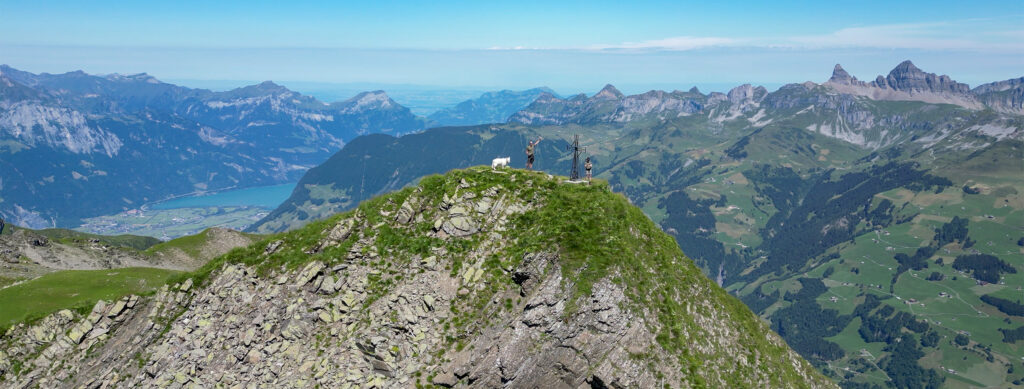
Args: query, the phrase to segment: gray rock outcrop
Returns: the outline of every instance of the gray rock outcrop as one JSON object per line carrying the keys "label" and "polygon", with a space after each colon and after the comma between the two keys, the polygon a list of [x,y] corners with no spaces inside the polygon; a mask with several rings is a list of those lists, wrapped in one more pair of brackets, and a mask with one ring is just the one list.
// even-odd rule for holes
{"label": "gray rock outcrop", "polygon": [[[505,175],[517,175],[516,185],[483,187],[470,179],[443,182],[445,193],[417,193],[414,207],[407,201],[379,201],[379,209],[357,211],[323,226],[323,231],[306,230],[261,242],[247,248],[255,261],[241,263],[221,262],[211,273],[161,288],[155,295],[98,302],[87,316],[64,309],[32,325],[17,325],[0,338],[0,387],[279,387],[388,388],[421,386],[546,388],[727,386],[736,383],[750,387],[833,387],[752,315],[726,311],[706,296],[730,297],[703,277],[670,288],[687,301],[684,320],[668,331],[656,307],[640,304],[633,286],[613,274],[595,280],[580,294],[578,269],[563,274],[564,260],[556,244],[516,255],[523,232],[510,230],[514,219],[546,205],[543,192],[559,184],[544,175],[512,171],[497,178],[477,176],[480,180],[506,179]],[[685,354],[663,346],[666,332],[687,339]],[[740,339],[758,339],[759,349]],[[499,175],[482,168],[478,174]],[[418,216],[402,216],[403,208]]]}

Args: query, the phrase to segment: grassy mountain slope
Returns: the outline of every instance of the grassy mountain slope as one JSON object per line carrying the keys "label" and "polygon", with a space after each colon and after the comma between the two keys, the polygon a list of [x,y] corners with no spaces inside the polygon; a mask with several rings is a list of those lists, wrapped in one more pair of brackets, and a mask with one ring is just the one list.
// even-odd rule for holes
{"label": "grassy mountain slope", "polygon": [[170,277],[181,272],[196,269],[211,259],[238,247],[249,245],[257,237],[235,231],[213,228],[198,234],[161,243],[154,238],[128,235],[104,236],[59,229],[33,230],[6,225],[0,239],[0,306],[5,307],[0,314],[0,327],[5,328],[12,324],[34,321],[63,309],[90,309],[97,300],[117,298],[130,293],[147,293],[158,289]]}
{"label": "grassy mountain slope", "polygon": [[139,267],[97,270],[69,270],[53,272],[19,284],[0,289],[0,306],[5,307],[0,313],[0,328],[5,330],[16,323],[33,322],[60,310],[69,309],[88,312],[98,300],[107,300],[116,299],[129,294],[144,294],[157,290],[169,279],[181,272],[165,269]]}
{"label": "grassy mountain slope", "polygon": [[[1024,235],[1020,199],[1024,161],[1021,117],[1003,113],[912,101],[882,101],[837,93],[824,85],[794,83],[755,101],[712,96],[696,100],[705,105],[700,113],[674,116],[659,112],[615,122],[631,112],[606,100],[595,101],[609,121],[592,121],[558,126],[491,125],[504,131],[566,140],[578,132],[595,163],[595,172],[669,233],[703,270],[772,324],[796,350],[832,377],[848,386],[1001,386],[1024,378],[1024,364],[1012,357],[1020,352],[1020,318],[982,300],[984,296],[1010,312],[1014,307],[992,297],[1016,303],[1020,296],[1013,285],[1024,269],[1024,254],[1016,243]],[[1017,272],[1001,271],[995,281],[971,287],[978,275],[969,267],[952,268],[958,256],[992,255]],[[434,164],[429,156],[413,153],[395,157],[388,169],[443,172],[453,167]],[[930,238],[955,216],[969,221],[966,241],[941,243]],[[964,309],[942,304],[907,305],[908,298],[923,301],[915,290],[961,296]],[[436,139],[450,155],[472,155],[482,140],[446,143],[440,136]],[[567,152],[543,157],[553,163],[542,168],[562,174],[568,171]],[[351,180],[325,180],[323,185],[351,185]],[[962,344],[967,334],[990,334]],[[895,347],[904,340],[913,340],[917,347]],[[321,171],[323,177],[336,173],[337,166]],[[359,156],[365,151],[353,148],[342,152]],[[411,181],[395,180],[390,187],[399,187]],[[916,251],[923,247],[937,247],[936,252]],[[822,317],[833,322],[819,329]],[[539,106],[529,117],[546,112]],[[884,322],[888,332],[875,332]],[[481,156],[481,164],[494,156]]]}
{"label": "grassy mountain slope", "polygon": [[[42,320],[41,328],[17,326],[0,341],[21,346],[27,334],[71,326],[73,338],[16,350],[7,356],[5,379],[18,385],[46,382],[130,386],[172,383],[206,386],[261,382],[268,385],[379,386],[530,386],[553,387],[603,386],[676,387],[834,387],[792,351],[749,310],[706,277],[650,219],[600,180],[590,186],[562,183],[562,177],[510,169],[499,172],[480,167],[422,178],[418,185],[363,202],[353,210],[262,241],[222,256],[153,296],[129,301],[133,307],[99,305],[93,311],[110,335],[93,337],[89,318],[64,319],[69,312]],[[101,366],[120,366],[116,375]]]}

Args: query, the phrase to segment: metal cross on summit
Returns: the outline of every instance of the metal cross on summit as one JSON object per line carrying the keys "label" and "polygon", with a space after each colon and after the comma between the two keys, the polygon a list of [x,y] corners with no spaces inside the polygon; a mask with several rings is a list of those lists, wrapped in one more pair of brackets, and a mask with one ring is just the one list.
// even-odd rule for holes
{"label": "metal cross on summit", "polygon": [[580,154],[586,152],[586,147],[579,147],[579,135],[575,133],[573,143],[566,146],[567,151],[572,151],[573,153],[572,166],[569,178],[571,182],[572,181],[579,180],[579,173],[578,171],[579,161],[578,161]]}

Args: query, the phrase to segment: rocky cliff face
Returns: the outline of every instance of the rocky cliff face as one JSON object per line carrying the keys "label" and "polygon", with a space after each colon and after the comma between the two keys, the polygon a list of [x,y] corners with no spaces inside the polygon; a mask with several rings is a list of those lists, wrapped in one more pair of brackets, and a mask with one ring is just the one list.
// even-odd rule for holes
{"label": "rocky cliff face", "polygon": [[1024,77],[1007,80],[980,85],[971,91],[981,102],[997,111],[1020,115],[1024,115]]}
{"label": "rocky cliff face", "polygon": [[967,84],[956,82],[946,75],[939,75],[925,72],[918,68],[910,61],[904,61],[892,70],[887,77],[878,76],[875,81],[869,83],[857,80],[837,64],[831,78],[824,84],[839,92],[869,97],[878,100],[913,101],[952,104],[975,110],[989,108],[998,112],[1019,115],[1024,114],[1024,77],[984,84],[971,90]]}
{"label": "rocky cliff face", "polygon": [[932,73],[927,73],[916,67],[910,60],[901,63],[894,68],[884,80],[880,78],[871,84],[872,86],[885,89],[888,88],[909,93],[929,92],[934,93],[965,94],[970,90],[968,85],[951,80],[950,76],[944,75],[939,76]]}
{"label": "rocky cliff face", "polygon": [[241,385],[405,388],[430,384],[446,387],[778,387],[833,387],[740,303],[705,277],[652,222],[601,183],[588,188],[562,183],[543,174],[480,168],[425,178],[418,187],[368,201],[356,210],[259,243],[217,259],[186,279],[148,297],[131,296],[111,302],[100,302],[86,315],[64,310],[33,324],[14,327],[1,337],[0,386],[208,387]]}
{"label": "rocky cliff face", "polygon": [[986,107],[972,95],[968,85],[954,81],[948,76],[924,72],[908,60],[899,64],[886,76],[879,75],[873,82],[867,82],[859,81],[844,70],[841,66],[837,64],[830,79],[824,85],[839,93],[868,97],[875,100],[908,101],[917,101],[941,104],[952,104],[975,110]]}

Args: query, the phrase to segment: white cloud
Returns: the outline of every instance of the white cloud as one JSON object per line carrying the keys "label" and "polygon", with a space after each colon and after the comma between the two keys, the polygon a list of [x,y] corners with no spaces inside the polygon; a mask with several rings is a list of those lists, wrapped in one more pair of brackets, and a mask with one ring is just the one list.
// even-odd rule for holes
{"label": "white cloud", "polygon": [[662,39],[637,42],[627,42],[619,44],[598,44],[587,47],[585,49],[596,50],[613,50],[622,49],[626,50],[647,49],[677,51],[684,51],[710,47],[723,46],[735,46],[743,41],[734,38],[716,37],[707,37],[681,36]]}
{"label": "white cloud", "polygon": [[1024,49],[1024,45],[1019,41],[1002,37],[1003,31],[994,31],[984,28],[982,20],[969,20],[967,21],[907,24],[893,24],[844,28],[828,34],[789,37],[778,43],[784,46],[792,46],[804,48],[847,48],[851,47],[872,48],[942,50],[1015,50]]}
{"label": "white cloud", "polygon": [[490,50],[571,50],[594,51],[685,51],[721,47],[781,48],[796,49],[868,48],[879,49],[962,50],[1024,51],[1023,32],[1017,24],[997,22],[986,19],[970,19],[966,20],[926,23],[894,24],[848,27],[822,34],[767,37],[680,36],[661,39],[611,44],[602,43],[579,47],[491,47]]}

